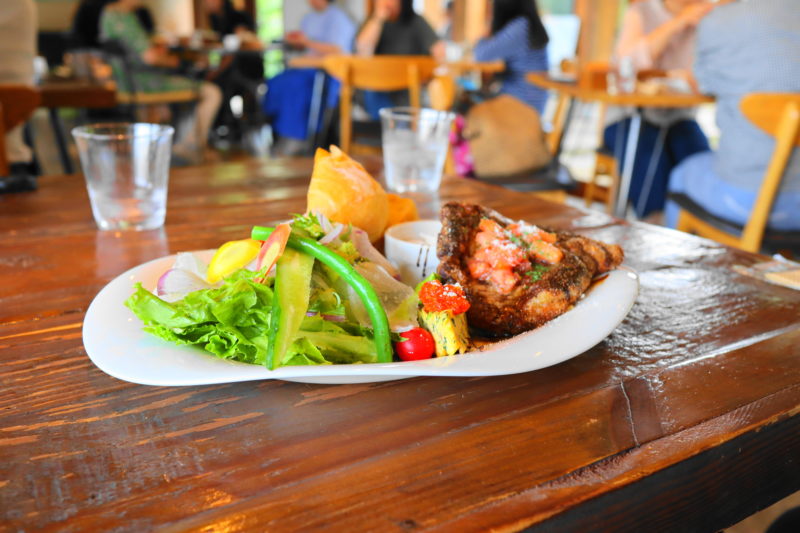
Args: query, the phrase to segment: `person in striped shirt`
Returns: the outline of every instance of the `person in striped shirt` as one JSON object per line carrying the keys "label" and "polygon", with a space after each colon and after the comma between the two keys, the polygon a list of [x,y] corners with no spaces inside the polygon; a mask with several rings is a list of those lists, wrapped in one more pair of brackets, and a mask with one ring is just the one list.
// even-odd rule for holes
{"label": "person in striped shirt", "polygon": [[547,98],[547,92],[528,82],[525,77],[528,72],[549,70],[546,49],[549,37],[539,16],[535,0],[495,0],[493,3],[490,35],[477,43],[473,52],[476,61],[492,61],[501,60],[505,62],[506,68],[501,78],[499,94],[508,94],[522,101],[542,114]]}

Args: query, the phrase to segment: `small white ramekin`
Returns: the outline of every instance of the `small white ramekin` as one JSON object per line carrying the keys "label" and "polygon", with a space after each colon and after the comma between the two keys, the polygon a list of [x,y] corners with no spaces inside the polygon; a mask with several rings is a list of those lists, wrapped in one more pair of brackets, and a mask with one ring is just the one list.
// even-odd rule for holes
{"label": "small white ramekin", "polygon": [[398,268],[402,282],[413,287],[430,274],[435,271],[439,263],[436,252],[436,244],[441,227],[441,223],[436,220],[421,220],[398,224],[391,227],[386,231],[384,244],[386,258]]}

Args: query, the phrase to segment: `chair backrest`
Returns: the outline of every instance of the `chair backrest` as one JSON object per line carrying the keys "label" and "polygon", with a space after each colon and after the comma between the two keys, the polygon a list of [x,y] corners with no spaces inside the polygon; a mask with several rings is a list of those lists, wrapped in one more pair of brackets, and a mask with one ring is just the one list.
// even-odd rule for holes
{"label": "chair backrest", "polygon": [[39,104],[40,100],[39,92],[35,88],[22,85],[0,84],[0,176],[7,176],[9,172],[5,141],[6,132],[23,123],[28,119]]}
{"label": "chair backrest", "polygon": [[428,86],[428,92],[431,108],[441,111],[451,111],[454,107],[457,90],[457,85],[452,76],[446,74],[442,75],[438,75],[432,79]]}
{"label": "chair backrest", "polygon": [[128,49],[120,40],[114,39],[109,39],[101,42],[101,50],[104,57],[109,63],[117,62],[118,68],[116,74],[122,78],[117,80],[120,90],[133,94],[137,94],[137,89],[135,77],[133,73],[133,65]]}
{"label": "chair backrest", "polygon": [[437,64],[430,56],[387,56],[363,57],[340,55],[327,56],[323,61],[323,68],[328,74],[341,82],[340,101],[340,146],[345,153],[351,153],[352,143],[352,102],[354,89],[382,91],[409,90],[411,107],[419,107],[421,85],[432,79]]}
{"label": "chair backrest", "polygon": [[[566,127],[568,112],[572,104],[572,98],[564,93],[559,92],[556,97],[556,106],[550,121],[550,128],[546,135],[546,144],[551,155],[556,158],[559,156],[562,140]],[[577,72],[577,62],[571,59],[563,59],[560,63],[560,71],[566,75],[575,75]]]}
{"label": "chair backrest", "polygon": [[759,251],[771,210],[787,165],[795,147],[800,145],[800,93],[754,93],[746,96],[740,101],[740,108],[745,117],[756,126],[776,139],[775,149],[768,164],[754,205],[741,237],[741,247],[747,250]]}

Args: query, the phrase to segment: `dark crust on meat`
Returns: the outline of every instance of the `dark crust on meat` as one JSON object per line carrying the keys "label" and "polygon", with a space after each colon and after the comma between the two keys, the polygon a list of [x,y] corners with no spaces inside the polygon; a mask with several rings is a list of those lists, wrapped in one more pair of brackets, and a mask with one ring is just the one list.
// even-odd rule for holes
{"label": "dark crust on meat", "polygon": [[508,294],[500,294],[489,282],[472,279],[467,268],[467,260],[472,253],[471,247],[481,219],[489,218],[504,226],[514,222],[492,210],[478,205],[452,202],[444,205],[441,211],[442,228],[437,245],[437,254],[440,260],[438,272],[445,283],[460,283],[471,305],[467,315],[470,326],[497,337],[515,335],[539,326],[568,310],[589,286],[594,276],[616,268],[623,261],[623,252],[619,246],[606,244],[582,236],[559,232],[556,244],[564,253],[564,257],[560,263],[551,266],[538,281],[523,280]]}

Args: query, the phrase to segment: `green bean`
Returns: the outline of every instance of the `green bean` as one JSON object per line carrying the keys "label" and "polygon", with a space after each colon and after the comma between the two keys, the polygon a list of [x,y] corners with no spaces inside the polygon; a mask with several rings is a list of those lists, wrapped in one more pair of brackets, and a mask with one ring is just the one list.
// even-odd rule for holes
{"label": "green bean", "polygon": [[[347,282],[361,299],[372,323],[374,341],[379,363],[387,363],[392,361],[393,353],[387,316],[379,297],[370,283],[354,269],[350,263],[325,246],[312,239],[291,235],[286,244],[294,249],[308,254],[331,268]],[[251,233],[251,238],[257,240],[266,240],[275,228],[254,226]]]}

